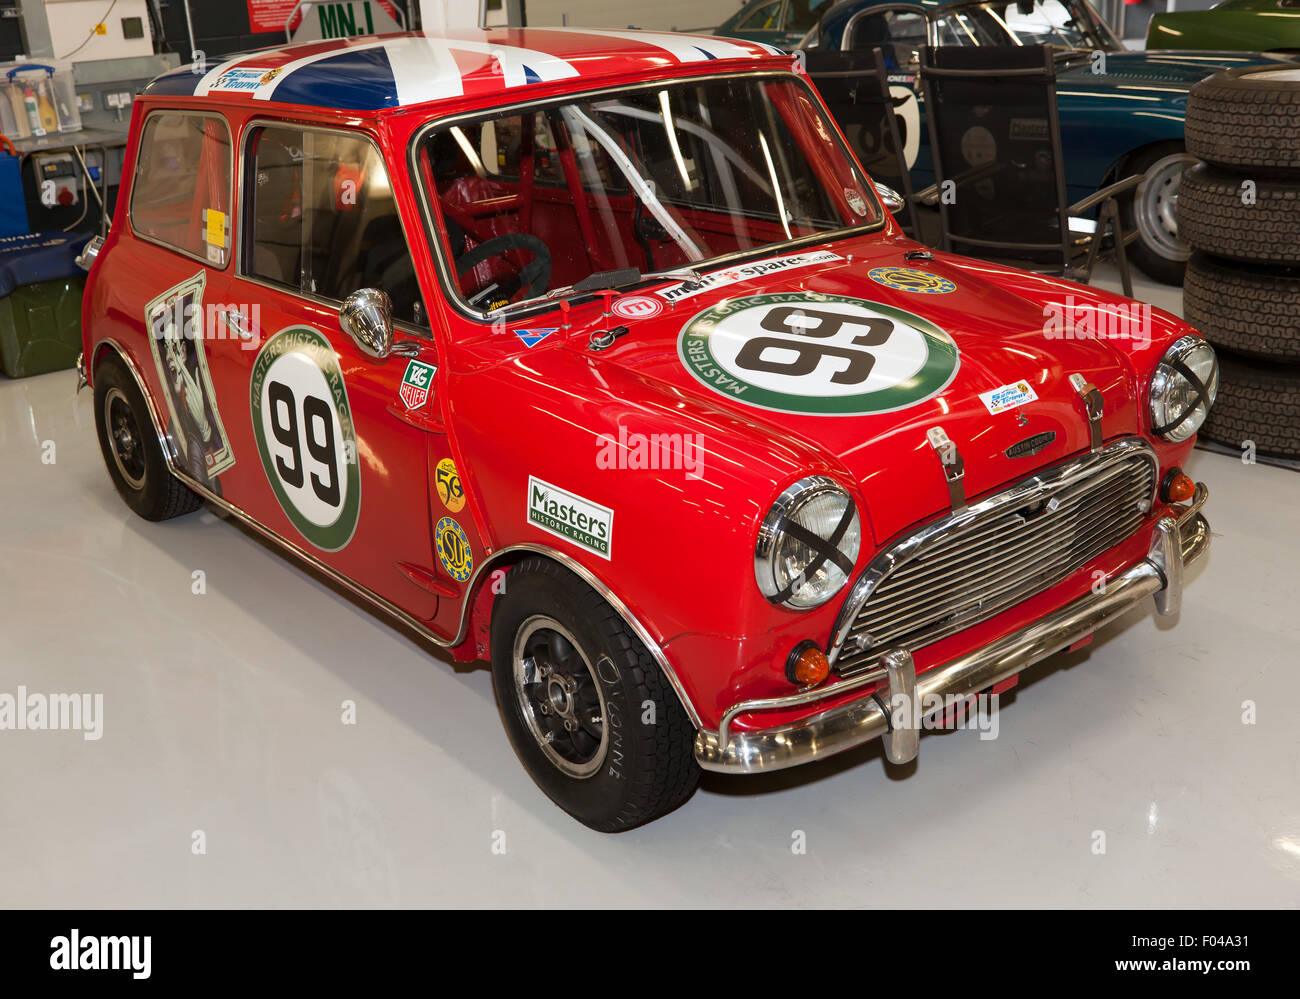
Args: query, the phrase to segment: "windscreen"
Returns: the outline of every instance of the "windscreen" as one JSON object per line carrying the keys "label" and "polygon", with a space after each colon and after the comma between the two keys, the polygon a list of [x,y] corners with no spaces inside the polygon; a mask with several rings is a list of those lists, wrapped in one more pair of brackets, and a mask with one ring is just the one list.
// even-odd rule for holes
{"label": "windscreen", "polygon": [[471,306],[484,312],[574,284],[598,272],[635,268],[643,273],[698,266],[721,257],[882,221],[882,213],[864,176],[853,163],[808,88],[796,78],[747,76],[698,80],[583,97],[439,126],[425,133],[416,151],[421,180],[438,206],[444,252],[455,272],[456,292]]}
{"label": "windscreen", "polygon": [[1075,50],[1115,50],[1121,46],[1084,0],[1013,0],[1013,1],[964,6],[936,18],[936,29],[940,44],[975,45],[1046,45]]}

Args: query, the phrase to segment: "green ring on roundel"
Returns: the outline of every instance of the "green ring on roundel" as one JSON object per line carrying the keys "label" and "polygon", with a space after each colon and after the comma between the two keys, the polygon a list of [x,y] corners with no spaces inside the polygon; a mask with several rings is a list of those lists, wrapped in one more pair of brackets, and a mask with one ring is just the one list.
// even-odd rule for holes
{"label": "green ring on roundel", "polygon": [[[263,345],[253,365],[250,381],[251,421],[261,462],[269,483],[285,515],[304,538],[317,549],[329,552],[341,550],[350,542],[358,524],[361,496],[361,476],[355,430],[343,374],[334,348],[320,332],[307,326],[290,326],[276,333]],[[290,355],[300,355],[317,368],[325,391],[314,395],[310,401],[318,416],[327,407],[336,414],[341,440],[332,441],[333,469],[311,454],[312,447],[320,449],[319,435],[308,442],[304,436],[318,429],[303,408],[308,400],[294,397],[292,406],[299,431],[297,458],[304,482],[313,485],[317,482],[347,485],[336,516],[329,520],[312,519],[305,515],[286,489],[268,441],[262,413],[263,392],[267,391],[267,376],[276,362]],[[286,445],[277,441],[283,459]],[[332,421],[327,436],[333,438]]]}
{"label": "green ring on roundel", "polygon": [[[951,336],[931,321],[902,309],[874,301],[816,292],[766,293],[720,302],[694,316],[682,327],[678,344],[679,359],[696,380],[720,395],[741,403],[763,409],[796,414],[843,416],[878,414],[909,408],[938,394],[951,383],[960,367],[960,352]],[[903,381],[879,390],[853,395],[825,396],[783,392],[748,383],[720,363],[710,348],[709,339],[718,321],[742,311],[763,306],[807,306],[811,309],[836,303],[848,304],[906,324],[921,333],[928,353],[919,370]],[[723,380],[745,385],[743,393],[726,390]],[[708,369],[721,374],[706,375]]]}

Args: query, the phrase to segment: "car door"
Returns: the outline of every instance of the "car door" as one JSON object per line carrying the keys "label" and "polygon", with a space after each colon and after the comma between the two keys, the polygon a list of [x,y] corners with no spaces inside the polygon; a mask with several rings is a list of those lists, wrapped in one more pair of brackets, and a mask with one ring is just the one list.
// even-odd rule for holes
{"label": "car door", "polygon": [[[438,360],[383,158],[373,139],[364,132],[271,123],[246,128],[241,157],[241,222],[237,268],[221,294],[242,333],[224,344],[226,357],[240,368],[246,399],[235,418],[262,474],[231,500],[299,550],[415,618],[427,621],[435,615],[438,601],[430,518],[428,463],[430,433],[440,427],[433,406]],[[391,298],[396,336],[410,356],[372,357],[339,327],[339,308],[348,295],[367,287],[382,290]]]}
{"label": "car door", "polygon": [[131,294],[121,294],[123,301],[138,296],[142,308],[111,311],[103,320],[101,332],[134,346],[137,364],[148,384],[178,468],[205,489],[221,497],[239,454],[222,419],[227,408],[220,360],[203,334],[204,305],[211,287],[222,283],[229,263],[229,223],[233,193],[233,157],[229,125],[219,112],[160,109],[151,111],[144,121],[130,194],[129,223],[133,238],[119,241],[115,266],[130,282]]}

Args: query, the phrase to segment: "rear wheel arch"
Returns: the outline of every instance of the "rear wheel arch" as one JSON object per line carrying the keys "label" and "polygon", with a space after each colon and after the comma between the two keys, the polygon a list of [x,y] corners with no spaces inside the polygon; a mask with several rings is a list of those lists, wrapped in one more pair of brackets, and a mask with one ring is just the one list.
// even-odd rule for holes
{"label": "rear wheel arch", "polygon": [[175,454],[170,438],[165,433],[165,424],[161,421],[156,402],[153,397],[136,361],[120,343],[106,337],[94,346],[86,368],[89,383],[93,390],[96,370],[110,357],[114,358],[125,366],[145,400],[153,430],[163,445],[169,466],[174,466]]}

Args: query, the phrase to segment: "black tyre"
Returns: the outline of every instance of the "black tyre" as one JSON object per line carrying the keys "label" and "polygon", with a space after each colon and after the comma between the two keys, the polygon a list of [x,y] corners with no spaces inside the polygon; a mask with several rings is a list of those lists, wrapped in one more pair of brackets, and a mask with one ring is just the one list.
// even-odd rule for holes
{"label": "black tyre", "polygon": [[1228,263],[1198,252],[1193,255],[1189,264],[1184,293],[1184,317],[1217,347],[1256,358],[1291,362],[1300,361],[1300,268],[1274,271],[1255,266]]}
{"label": "black tyre", "polygon": [[1121,219],[1126,232],[1136,229],[1140,237],[1126,249],[1130,261],[1143,272],[1157,281],[1175,286],[1182,284],[1190,247],[1178,232],[1176,206],[1182,174],[1190,160],[1180,143],[1160,143],[1138,152],[1121,170],[1121,177],[1146,173],[1146,180],[1129,196],[1120,202]]}
{"label": "black tyre", "polygon": [[94,403],[97,432],[102,453],[110,476],[126,504],[142,518],[153,521],[165,520],[191,512],[201,505],[202,499],[170,474],[145,401],[134,379],[119,359],[110,355],[94,371]]}
{"label": "black tyre", "polygon": [[1179,233],[1194,249],[1236,260],[1281,264],[1300,264],[1300,182],[1267,178],[1251,179],[1200,163],[1185,172],[1178,192],[1177,213]]}
{"label": "black tyre", "polygon": [[1270,172],[1300,171],[1300,115],[1300,67],[1285,62],[1269,66],[1242,67],[1217,73],[1195,85],[1190,93],[1186,110],[1185,139],[1188,151],[1199,158],[1222,167],[1251,169]]}
{"label": "black tyre", "polygon": [[516,754],[539,787],[566,812],[596,831],[617,832],[648,822],[674,809],[691,795],[701,774],[693,756],[694,729],[680,702],[649,652],[606,601],[568,570],[547,559],[530,556],[511,570],[492,613],[491,640],[493,681],[499,711]]}
{"label": "black tyre", "polygon": [[1258,454],[1300,459],[1300,369],[1273,366],[1220,354],[1220,373],[1217,399],[1200,433],[1203,437],[1240,450],[1252,441]]}

